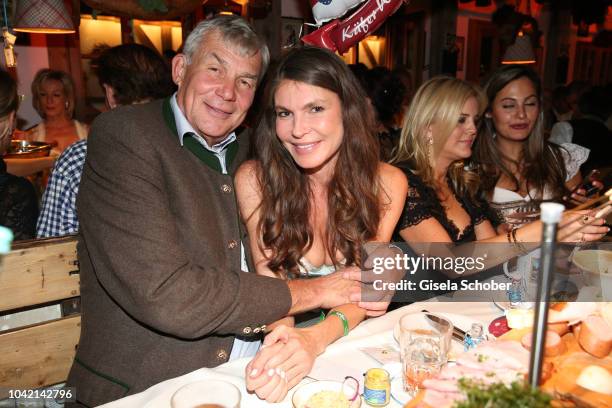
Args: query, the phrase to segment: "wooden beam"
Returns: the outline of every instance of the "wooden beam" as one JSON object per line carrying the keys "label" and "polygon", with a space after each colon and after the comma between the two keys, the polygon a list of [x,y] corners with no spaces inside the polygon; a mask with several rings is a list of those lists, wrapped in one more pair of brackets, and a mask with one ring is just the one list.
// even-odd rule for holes
{"label": "wooden beam", "polygon": [[31,246],[21,247],[12,251],[4,257],[3,264],[0,268],[0,311],[3,311],[60,300],[80,295],[78,265],[76,250],[76,237],[66,239],[56,240],[32,241]]}
{"label": "wooden beam", "polygon": [[0,332],[0,350],[2,350],[2,357],[0,361],[0,399],[7,398],[8,389],[31,389],[55,384],[65,381],[73,361],[80,335],[81,316],[77,315],[24,328],[4,332]]}

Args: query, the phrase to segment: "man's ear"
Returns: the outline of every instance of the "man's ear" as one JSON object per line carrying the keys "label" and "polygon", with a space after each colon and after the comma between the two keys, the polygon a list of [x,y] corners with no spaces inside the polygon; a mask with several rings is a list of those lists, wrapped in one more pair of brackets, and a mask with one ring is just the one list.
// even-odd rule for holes
{"label": "man's ear", "polygon": [[179,87],[184,78],[185,72],[187,67],[186,58],[184,54],[178,54],[173,57],[172,62],[172,78],[174,82]]}
{"label": "man's ear", "polygon": [[109,85],[107,84],[102,84],[102,85],[104,89],[106,100],[106,102],[109,108],[112,109],[116,108],[118,105],[117,101],[116,101],[114,89]]}

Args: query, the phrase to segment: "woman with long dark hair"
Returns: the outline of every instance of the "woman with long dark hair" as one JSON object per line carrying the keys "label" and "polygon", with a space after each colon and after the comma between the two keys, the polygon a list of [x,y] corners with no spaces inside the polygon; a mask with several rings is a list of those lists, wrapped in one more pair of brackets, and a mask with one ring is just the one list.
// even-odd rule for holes
{"label": "woman with long dark hair", "polygon": [[[305,47],[289,51],[270,74],[264,97],[262,118],[256,130],[257,160],[244,163],[236,173],[236,188],[241,214],[249,233],[251,250],[258,273],[284,279],[298,279],[324,275],[333,276],[350,267],[363,267],[362,248],[369,241],[388,242],[400,214],[407,191],[407,182],[401,171],[380,161],[374,115],[361,86],[342,60],[331,52],[319,48]],[[292,319],[286,320],[267,336],[267,343],[280,339],[296,340],[284,350],[293,356],[278,369],[285,374],[258,389],[258,380],[247,373],[247,386],[269,401],[278,401],[309,372],[315,357],[330,343],[340,337],[366,317],[366,311],[353,303],[333,308],[324,320],[310,327],[294,329]]]}
{"label": "woman with long dark hair", "polygon": [[472,159],[479,168],[484,193],[500,220],[512,224],[520,224],[528,221],[528,215],[539,212],[539,203],[543,201],[562,201],[582,180],[579,168],[587,159],[590,150],[571,143],[559,145],[547,141],[545,136],[542,103],[542,92],[540,79],[534,71],[527,67],[516,65],[502,66],[494,73],[485,86],[487,104],[484,116],[484,124],[475,143]]}

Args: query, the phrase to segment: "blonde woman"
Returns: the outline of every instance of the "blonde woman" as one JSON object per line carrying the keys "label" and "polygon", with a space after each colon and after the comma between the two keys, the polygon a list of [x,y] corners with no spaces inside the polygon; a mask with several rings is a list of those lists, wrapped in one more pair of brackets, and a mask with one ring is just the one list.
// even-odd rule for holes
{"label": "blonde woman", "polygon": [[[488,267],[500,263],[524,251],[527,243],[535,243],[540,240],[541,222],[534,222],[510,234],[497,234],[488,215],[488,207],[479,190],[480,181],[477,173],[465,166],[472,153],[472,145],[476,139],[478,123],[486,105],[486,100],[479,89],[465,81],[448,77],[436,77],[423,84],[418,90],[408,110],[394,163],[404,171],[409,180],[409,189],[404,210],[397,227],[400,236],[414,248],[420,243],[440,242],[454,244],[453,255],[459,255],[461,248],[472,252],[473,246],[456,245],[472,242],[503,242],[516,244],[514,254],[507,251],[500,257],[490,257]],[[603,225],[603,220],[596,220],[595,224],[565,238],[565,241],[597,240],[607,233],[608,228]],[[568,231],[579,227],[583,219],[573,215],[573,226]],[[444,271],[450,276],[457,277],[455,271]]]}
{"label": "blonde woman", "polygon": [[43,69],[37,73],[32,84],[33,107],[43,119],[42,122],[28,131],[27,138],[32,141],[40,141],[50,143],[55,146],[54,150],[58,155],[70,145],[76,141],[86,139],[88,132],[87,125],[73,119],[75,103],[74,86],[73,80],[66,72],[48,69]]}

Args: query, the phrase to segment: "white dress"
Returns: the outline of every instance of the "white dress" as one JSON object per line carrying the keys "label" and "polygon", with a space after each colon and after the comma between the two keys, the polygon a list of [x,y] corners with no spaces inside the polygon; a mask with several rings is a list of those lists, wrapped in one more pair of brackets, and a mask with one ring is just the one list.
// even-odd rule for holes
{"label": "white dress", "polygon": [[[547,188],[541,193],[533,188],[526,196],[522,196],[518,193],[501,187],[495,187],[493,193],[490,203],[491,208],[496,212],[500,221],[506,222],[512,219],[512,214],[519,213],[535,213],[539,212],[539,204],[543,201],[553,199],[550,189]],[[581,146],[570,143],[565,143],[561,145],[567,175],[566,182],[575,176],[578,172],[581,165],[587,160],[590,150]],[[518,220],[513,220],[513,224],[519,224]],[[530,218],[526,218],[524,222],[529,222]]]}

